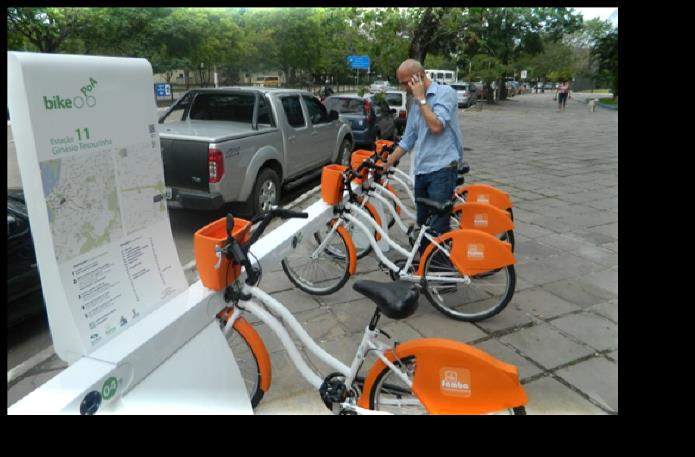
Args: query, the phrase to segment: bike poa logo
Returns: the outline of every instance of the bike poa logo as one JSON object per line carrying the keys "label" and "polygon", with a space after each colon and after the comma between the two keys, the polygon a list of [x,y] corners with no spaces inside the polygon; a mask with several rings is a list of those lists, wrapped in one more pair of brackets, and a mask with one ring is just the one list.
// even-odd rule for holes
{"label": "bike poa logo", "polygon": [[81,87],[80,91],[82,95],[78,95],[71,98],[61,95],[47,96],[43,96],[44,109],[51,110],[74,109],[73,108],[81,109],[86,106],[91,108],[95,106],[97,101],[95,97],[91,93],[98,83],[93,77],[89,77],[89,83]]}
{"label": "bike poa logo", "polygon": [[464,397],[468,397],[471,395],[470,376],[470,371],[463,368],[444,367],[440,369],[440,388],[443,393],[450,395]]}

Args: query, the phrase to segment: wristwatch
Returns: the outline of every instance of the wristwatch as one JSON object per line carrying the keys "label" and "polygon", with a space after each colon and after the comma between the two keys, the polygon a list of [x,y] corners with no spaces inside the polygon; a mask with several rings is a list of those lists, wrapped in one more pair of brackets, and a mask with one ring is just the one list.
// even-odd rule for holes
{"label": "wristwatch", "polygon": [[426,99],[422,99],[424,100],[419,100],[419,104],[422,106],[422,105],[426,105],[427,104]]}

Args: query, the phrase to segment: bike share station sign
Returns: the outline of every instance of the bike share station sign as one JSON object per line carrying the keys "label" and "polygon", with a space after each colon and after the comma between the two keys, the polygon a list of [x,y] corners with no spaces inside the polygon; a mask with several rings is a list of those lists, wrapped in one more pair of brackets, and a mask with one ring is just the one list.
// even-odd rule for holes
{"label": "bike share station sign", "polygon": [[207,288],[188,286],[179,260],[168,217],[151,65],[144,59],[8,52],[8,101],[18,159],[54,348],[70,367],[8,410],[12,413],[92,413],[112,402],[111,412],[251,412],[249,400],[235,360],[213,317],[221,307],[219,300],[213,305]]}

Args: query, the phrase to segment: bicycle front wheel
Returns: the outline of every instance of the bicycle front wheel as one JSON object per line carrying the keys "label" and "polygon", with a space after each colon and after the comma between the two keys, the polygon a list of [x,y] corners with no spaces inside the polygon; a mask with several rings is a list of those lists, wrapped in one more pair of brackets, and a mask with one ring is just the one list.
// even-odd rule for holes
{"label": "bicycle front wheel", "polygon": [[[313,236],[306,237],[298,242],[293,250],[281,263],[284,271],[290,281],[297,287],[307,293],[314,295],[328,295],[342,288],[349,278],[350,274],[350,262],[348,244],[343,235],[338,231],[331,232],[332,227],[329,223]],[[329,238],[320,250],[317,250],[328,236]]]}
{"label": "bicycle front wheel", "polygon": [[[262,389],[262,380],[265,375],[269,381],[271,375],[268,367],[268,372],[264,372],[259,362],[259,357],[247,338],[236,324],[225,336],[234,356],[236,362],[238,366],[253,408],[257,406],[263,397],[264,393]],[[220,326],[223,330],[227,320],[218,317]]]}
{"label": "bicycle front wheel", "polygon": [[497,314],[505,308],[511,299],[515,289],[516,277],[513,265],[469,277],[470,285],[451,280],[461,279],[462,275],[456,269],[444,251],[435,248],[425,261],[424,271],[425,277],[423,281],[425,294],[428,299],[436,309],[451,318],[462,321],[473,322],[484,320]]}

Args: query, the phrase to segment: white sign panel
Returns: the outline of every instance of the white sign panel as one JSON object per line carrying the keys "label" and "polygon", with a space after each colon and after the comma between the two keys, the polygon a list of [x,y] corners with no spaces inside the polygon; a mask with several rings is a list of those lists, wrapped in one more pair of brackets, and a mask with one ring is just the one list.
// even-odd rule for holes
{"label": "white sign panel", "polygon": [[522,79],[526,79],[527,77],[527,70],[522,70],[521,73],[521,77]]}
{"label": "white sign panel", "polygon": [[141,59],[8,52],[8,101],[18,159],[55,350],[62,359],[71,362],[89,353],[163,303],[186,290],[187,285],[173,240],[166,204],[164,179],[152,82],[152,69],[148,61]]}

